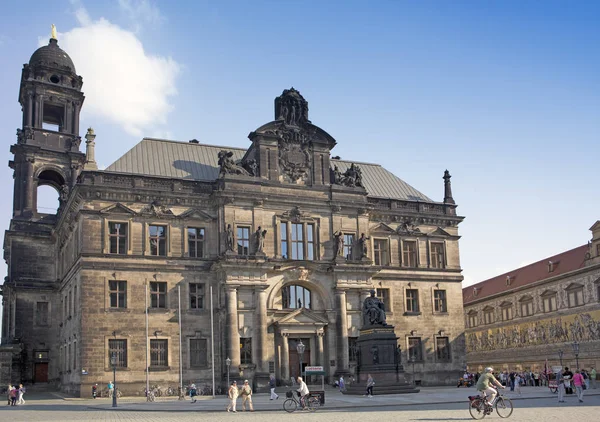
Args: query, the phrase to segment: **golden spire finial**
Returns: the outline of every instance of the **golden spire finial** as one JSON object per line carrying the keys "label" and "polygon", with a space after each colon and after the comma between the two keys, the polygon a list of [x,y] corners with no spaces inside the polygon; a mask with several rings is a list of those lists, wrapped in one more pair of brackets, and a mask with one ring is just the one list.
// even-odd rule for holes
{"label": "golden spire finial", "polygon": [[56,27],[53,23],[51,26],[51,39],[53,39],[57,40],[57,34]]}

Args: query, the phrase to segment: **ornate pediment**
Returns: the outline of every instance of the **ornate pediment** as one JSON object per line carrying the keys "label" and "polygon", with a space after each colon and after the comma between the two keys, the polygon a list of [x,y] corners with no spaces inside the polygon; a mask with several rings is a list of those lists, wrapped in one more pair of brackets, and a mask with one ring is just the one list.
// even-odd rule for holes
{"label": "ornate pediment", "polygon": [[396,234],[396,231],[386,224],[382,222],[379,223],[379,224],[370,230],[370,233],[373,234],[377,233],[378,234],[384,233],[389,235]]}
{"label": "ornate pediment", "polygon": [[434,231],[429,233],[430,236],[449,237],[453,236],[447,232],[440,227],[439,227],[434,230]]}
{"label": "ornate pediment", "polygon": [[406,220],[406,221],[400,223],[400,224],[397,229],[397,233],[403,235],[411,235],[422,234],[422,233],[418,227],[410,220]]}
{"label": "ornate pediment", "polygon": [[289,313],[275,322],[279,325],[327,325],[328,323],[327,318],[322,317],[309,310],[305,308],[300,308]]}
{"label": "ornate pediment", "polygon": [[197,208],[193,208],[184,212],[177,217],[181,218],[190,219],[205,221],[212,221],[216,218],[203,211]]}
{"label": "ornate pediment", "polygon": [[100,213],[105,214],[121,214],[138,215],[135,211],[120,203],[116,203],[100,210]]}
{"label": "ornate pediment", "polygon": [[309,214],[302,211],[296,206],[293,207],[293,208],[288,211],[284,212],[281,216],[281,218],[292,222],[299,222],[303,220],[305,221],[308,220],[312,220],[312,218]]}

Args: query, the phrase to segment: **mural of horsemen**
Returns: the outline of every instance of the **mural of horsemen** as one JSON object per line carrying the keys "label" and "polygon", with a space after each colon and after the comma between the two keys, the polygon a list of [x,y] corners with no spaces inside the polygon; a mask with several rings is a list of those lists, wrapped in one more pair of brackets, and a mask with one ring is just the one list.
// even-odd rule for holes
{"label": "mural of horsemen", "polygon": [[502,327],[475,332],[467,334],[467,352],[476,352],[525,347],[543,344],[570,342],[576,341],[581,342],[600,340],[600,312],[594,312],[570,316],[553,318],[534,322]]}

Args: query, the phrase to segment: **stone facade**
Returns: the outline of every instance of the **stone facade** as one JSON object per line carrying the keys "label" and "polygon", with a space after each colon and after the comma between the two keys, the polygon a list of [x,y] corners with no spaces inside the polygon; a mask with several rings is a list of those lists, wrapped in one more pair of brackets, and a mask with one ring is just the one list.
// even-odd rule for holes
{"label": "stone facade", "polygon": [[[600,361],[600,222],[596,222],[592,228],[592,240],[587,244],[463,289],[468,364],[471,371],[480,371],[491,364],[498,370],[528,370],[539,371],[559,365],[583,368],[598,367]],[[579,346],[578,356],[575,356],[574,342]]]}
{"label": "stone facade", "polygon": [[[452,384],[465,365],[458,225],[464,218],[457,216],[448,172],[444,175],[445,201],[434,202],[377,165],[345,162],[330,157],[336,140],[308,120],[308,104],[296,89],[285,90],[275,103],[275,120],[250,133],[251,147],[243,151],[197,144],[145,139],[127,154],[154,152],[147,163],[127,155],[102,172],[94,161],[95,133],[88,129],[85,155],[74,150],[75,126],[79,110],[72,105],[83,98],[78,84],[63,93],[72,125],[53,132],[26,118],[15,147],[15,211],[3,245],[10,272],[3,286],[2,351],[17,345],[21,351],[20,377],[23,382],[57,382],[63,390],[87,396],[95,383],[105,384],[112,378],[111,353],[117,357],[117,383],[126,394],[142,394],[148,376],[150,385],[178,386],[182,367],[182,382],[210,383],[214,369],[219,385],[229,377],[251,379],[259,390],[273,373],[282,382],[299,373],[300,359],[295,347],[300,340],[306,345],[302,364],[323,366],[329,377],[354,373],[356,356],[356,338],[362,325],[361,302],[375,288],[386,306],[388,324],[394,325],[403,361],[413,356],[415,377],[424,384]],[[61,191],[61,205],[56,215],[41,214],[36,209],[36,188],[46,183]],[[51,58],[37,83],[24,76],[22,86],[30,84],[37,93],[30,98],[44,106],[45,75],[55,76]],[[60,69],[73,80],[81,81],[69,67]],[[185,160],[171,158],[185,147]]]}

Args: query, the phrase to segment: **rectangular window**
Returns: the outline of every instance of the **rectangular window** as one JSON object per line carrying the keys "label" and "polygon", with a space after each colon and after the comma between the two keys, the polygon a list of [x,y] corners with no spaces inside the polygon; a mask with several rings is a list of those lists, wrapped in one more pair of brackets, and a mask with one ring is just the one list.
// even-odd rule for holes
{"label": "rectangular window", "polygon": [[168,340],[164,339],[150,339],[150,367],[168,367]]}
{"label": "rectangular window", "polygon": [[149,228],[150,252],[151,256],[166,256],[166,244],[167,240],[166,231],[166,226],[150,225]]}
{"label": "rectangular window", "polygon": [[127,308],[127,294],[126,292],[127,282],[125,281],[109,280],[109,288],[110,308]]}
{"label": "rectangular window", "polygon": [[150,282],[150,308],[166,308],[167,306],[166,296],[167,296],[167,282]]}
{"label": "rectangular window", "polygon": [[556,310],[557,309],[556,298],[556,294],[552,295],[551,295],[543,297],[543,308],[544,312],[552,312]]}
{"label": "rectangular window", "polygon": [[306,224],[306,259],[309,260],[314,260],[315,255],[314,228],[314,224]]}
{"label": "rectangular window", "polygon": [[390,296],[389,289],[387,288],[379,288],[377,289],[376,290],[376,296],[383,302],[384,306],[386,312],[389,312],[391,309]]}
{"label": "rectangular window", "polygon": [[512,320],[513,316],[512,309],[512,307],[506,306],[508,307],[504,307],[501,309],[502,313],[502,319],[503,321],[507,321]]}
{"label": "rectangular window", "polygon": [[77,286],[74,286],[73,295],[73,314],[76,316],[78,312],[78,305],[77,290]]}
{"label": "rectangular window", "polygon": [[384,239],[374,239],[373,256],[375,265],[387,266],[389,263],[388,240]]}
{"label": "rectangular window", "polygon": [[533,315],[533,300],[529,300],[527,301],[521,302],[521,316],[524,317]]}
{"label": "rectangular window", "polygon": [[343,252],[346,259],[350,260],[352,259],[354,240],[354,234],[344,234],[344,241]]}
{"label": "rectangular window", "polygon": [[579,289],[575,290],[572,290],[568,291],[568,301],[569,307],[576,307],[581,306],[584,304],[583,293],[583,289]]}
{"label": "rectangular window", "polygon": [[444,243],[435,243],[431,242],[431,267],[434,268],[441,268],[439,269],[445,268],[445,264]]}
{"label": "rectangular window", "polygon": [[111,358],[115,353],[116,361],[116,367],[121,368],[125,368],[128,366],[127,351],[127,340],[123,339],[108,339],[109,347],[109,351],[108,358],[109,366],[111,366]]}
{"label": "rectangular window", "polygon": [[190,283],[189,287],[190,301],[190,309],[204,309],[205,284],[197,283]]}
{"label": "rectangular window", "polygon": [[436,337],[436,356],[438,361],[450,361],[450,345],[448,337]]}
{"label": "rectangular window", "polygon": [[417,362],[423,360],[422,347],[422,342],[420,337],[408,337],[408,356],[410,360]]}
{"label": "rectangular window", "polygon": [[415,313],[416,313],[420,312],[419,305],[419,293],[417,289],[407,289],[406,292],[406,312]]}
{"label": "rectangular window", "polygon": [[128,223],[109,222],[109,253],[114,254],[127,254]]}
{"label": "rectangular window", "polygon": [[205,232],[204,228],[191,228],[191,227],[187,229],[188,237],[188,244],[189,256],[192,257],[199,258],[204,257],[204,246]]}
{"label": "rectangular window", "polygon": [[252,339],[250,338],[240,338],[240,363],[243,364],[251,364],[252,362]]}
{"label": "rectangular window", "polygon": [[348,337],[349,355],[349,362],[352,362],[357,363],[358,361],[358,345],[357,343],[358,337]]}
{"label": "rectangular window", "polygon": [[446,291],[444,290],[434,290],[434,311],[440,313],[444,313],[448,312],[447,310],[447,306]]}
{"label": "rectangular window", "polygon": [[403,263],[402,263],[404,267],[417,267],[417,241],[403,241]]}
{"label": "rectangular window", "polygon": [[493,310],[485,310],[484,313],[484,322],[486,325],[494,323],[494,315]]}
{"label": "rectangular window", "polygon": [[194,368],[203,368],[207,367],[207,358],[208,354],[207,345],[207,339],[190,339],[190,366]]}
{"label": "rectangular window", "polygon": [[470,328],[477,327],[478,323],[477,313],[472,313],[468,315],[469,326]]}
{"label": "rectangular window", "polygon": [[77,367],[77,342],[74,342],[73,344],[72,357],[72,368],[74,371]]}
{"label": "rectangular window", "polygon": [[249,249],[250,241],[250,227],[237,227],[237,254],[239,255],[248,256],[250,253],[250,247]]}
{"label": "rectangular window", "polygon": [[280,237],[281,243],[281,255],[283,259],[289,259],[288,252],[288,239],[287,235],[288,229],[288,223],[286,222],[282,222],[281,225]]}
{"label": "rectangular window", "polygon": [[291,239],[291,259],[296,260],[304,260],[304,254],[303,250],[304,246],[303,238],[303,225],[296,223],[290,223]]}
{"label": "rectangular window", "polygon": [[48,326],[49,320],[48,321],[49,311],[49,303],[47,302],[37,302],[36,305],[36,317],[35,321],[37,326]]}

